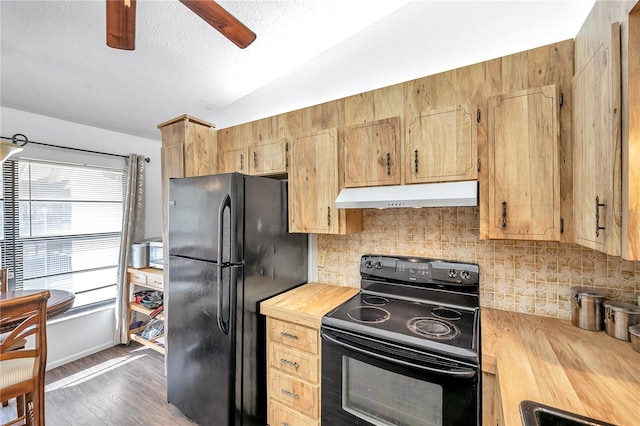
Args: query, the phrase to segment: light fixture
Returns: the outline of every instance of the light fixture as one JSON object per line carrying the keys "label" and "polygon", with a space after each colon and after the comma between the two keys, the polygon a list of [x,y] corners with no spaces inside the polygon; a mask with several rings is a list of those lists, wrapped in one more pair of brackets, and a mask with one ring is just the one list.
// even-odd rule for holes
{"label": "light fixture", "polygon": [[[11,139],[12,143],[0,141],[0,164],[3,164],[9,157],[22,151],[28,140],[25,135],[19,134],[15,134]],[[17,143],[21,142],[21,144]]]}

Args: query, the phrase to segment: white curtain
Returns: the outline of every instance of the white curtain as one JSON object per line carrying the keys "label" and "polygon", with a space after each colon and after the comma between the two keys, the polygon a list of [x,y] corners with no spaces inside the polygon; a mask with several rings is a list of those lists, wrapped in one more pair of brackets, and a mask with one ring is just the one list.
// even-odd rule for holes
{"label": "white curtain", "polygon": [[144,238],[144,215],[145,205],[144,201],[145,189],[144,177],[145,173],[145,157],[137,154],[130,154],[128,158],[125,202],[123,210],[122,238],[119,256],[119,267],[117,293],[115,314],[116,318],[116,324],[114,340],[116,344],[128,343],[128,333],[129,321],[127,308],[130,296],[127,291],[127,271],[132,243]]}

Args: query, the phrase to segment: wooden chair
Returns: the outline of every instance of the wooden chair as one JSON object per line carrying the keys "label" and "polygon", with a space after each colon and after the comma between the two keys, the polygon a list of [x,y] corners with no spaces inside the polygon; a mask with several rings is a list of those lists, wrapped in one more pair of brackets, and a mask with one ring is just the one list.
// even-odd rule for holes
{"label": "wooden chair", "polygon": [[[17,418],[4,425],[27,424],[40,426],[45,424],[44,401],[44,383],[47,351],[46,328],[46,305],[50,295],[49,290],[29,295],[0,301],[0,327],[8,323],[13,323],[18,319],[22,320],[16,328],[9,332],[4,341],[0,343],[0,400],[5,401],[17,397]],[[16,341],[34,335],[35,347],[9,350]]]}
{"label": "wooden chair", "polygon": [[8,288],[7,277],[7,268],[0,268],[0,292],[7,292]]}

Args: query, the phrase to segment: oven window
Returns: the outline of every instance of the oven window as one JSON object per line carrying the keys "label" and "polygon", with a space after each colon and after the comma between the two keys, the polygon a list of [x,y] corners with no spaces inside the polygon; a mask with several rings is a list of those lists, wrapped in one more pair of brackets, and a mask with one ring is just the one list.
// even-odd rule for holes
{"label": "oven window", "polygon": [[344,410],[375,425],[393,426],[434,425],[442,426],[443,416],[443,389],[440,385],[395,373],[360,361],[343,355],[342,360],[342,405]]}

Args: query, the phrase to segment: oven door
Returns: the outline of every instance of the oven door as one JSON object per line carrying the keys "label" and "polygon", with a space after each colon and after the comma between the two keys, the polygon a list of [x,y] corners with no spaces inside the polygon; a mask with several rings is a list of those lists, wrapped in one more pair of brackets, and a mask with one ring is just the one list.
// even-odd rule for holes
{"label": "oven door", "polygon": [[480,367],[465,363],[352,333],[322,326],[322,385],[321,406],[322,424],[333,425],[370,425],[399,426],[430,425],[447,426],[480,424]]}

